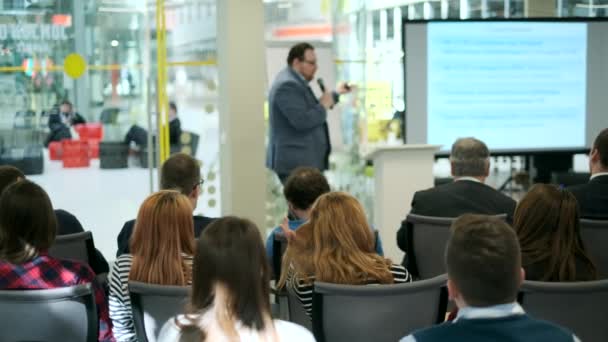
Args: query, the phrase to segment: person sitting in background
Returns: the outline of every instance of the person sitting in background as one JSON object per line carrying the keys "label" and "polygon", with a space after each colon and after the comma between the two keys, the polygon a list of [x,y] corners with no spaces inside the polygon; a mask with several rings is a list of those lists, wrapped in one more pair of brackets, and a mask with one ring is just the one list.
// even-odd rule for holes
{"label": "person sitting in background", "polygon": [[[426,190],[416,192],[411,203],[411,214],[429,216],[454,218],[467,213],[492,215],[507,214],[509,223],[510,222],[517,203],[511,198],[484,183],[489,174],[490,164],[490,153],[485,143],[474,138],[460,138],[453,144],[450,157],[451,172],[455,182],[442,185]],[[407,225],[404,219],[397,234],[398,247],[407,253]]]}
{"label": "person sitting in background", "polygon": [[114,326],[113,331],[117,341],[137,341],[134,325],[128,289],[128,281],[135,281],[163,285],[185,286],[191,284],[192,259],[194,252],[194,245],[193,222],[191,218],[191,204],[187,197],[176,191],[168,190],[163,190],[149,196],[140,207],[133,235],[130,242],[131,254],[124,254],[117,258],[110,274],[110,293],[109,297],[110,315]]}
{"label": "person sitting in background", "polygon": [[[58,209],[54,211],[58,225],[57,235],[65,235],[79,233],[85,231],[77,218],[73,215],[65,210]],[[22,171],[15,167],[8,165],[2,165],[0,168],[0,193],[10,185],[20,180],[24,180],[26,178]],[[89,261],[89,265],[96,274],[109,273],[109,266],[106,260],[100,251],[96,249],[94,257]]]}
{"label": "person sitting in background", "polygon": [[587,184],[579,185],[568,188],[574,195],[578,202],[580,209],[581,217],[591,219],[608,220],[608,128],[605,128],[599,133],[594,142],[589,157],[589,165],[591,178]]}
{"label": "person sitting in background", "polygon": [[355,285],[404,283],[412,280],[404,266],[392,264],[390,260],[380,256],[374,251],[374,237],[361,204],[351,195],[341,192],[330,192],[319,197],[313,206],[308,221],[295,231],[291,231],[286,224],[281,226],[289,242],[283,260],[281,277],[278,284],[279,288],[288,286],[294,289],[306,312],[310,316],[312,308],[312,292],[315,280],[332,283]]}
{"label": "person sitting in background", "polygon": [[572,332],[551,323],[535,319],[527,315],[516,300],[520,286],[524,279],[525,273],[521,266],[521,254],[517,237],[511,227],[502,220],[488,216],[467,214],[460,217],[452,224],[452,233],[446,246],[445,260],[447,271],[447,286],[450,299],[454,301],[459,310],[456,319],[437,326],[419,330],[401,340],[401,342],[469,341],[518,342],[535,342],[540,341],[565,342],[579,341]]}
{"label": "person sitting in background", "polygon": [[72,138],[71,132],[69,126],[64,123],[58,108],[55,106],[51,111],[48,119],[49,133],[46,139],[43,146],[48,147],[51,142],[60,142],[63,140]]}
{"label": "person sitting in background", "polygon": [[194,341],[281,341],[307,342],[314,341],[312,334],[304,328],[289,322],[271,319],[269,292],[270,271],[264,255],[264,249],[260,233],[255,224],[248,220],[235,217],[225,217],[217,220],[208,227],[199,239],[194,260],[192,290],[187,313],[170,319],[163,327],[157,341],[161,342]]}
{"label": "person sitting in background", "polygon": [[562,190],[553,185],[539,184],[533,186],[516,207],[513,226],[519,238],[521,247],[523,268],[526,270],[527,280],[563,282],[561,281],[579,281],[596,280],[597,274],[595,266],[585,251],[580,234],[579,211],[577,203],[573,194],[566,190]]}
{"label": "person sitting in background", "polygon": [[[180,144],[180,138],[182,133],[180,120],[177,114],[177,105],[173,102],[169,102],[169,111],[168,115],[169,121],[169,142],[171,146],[178,145]],[[148,142],[148,134],[147,130],[138,125],[133,125],[126,134],[125,139],[125,143],[129,144],[133,141],[138,147],[147,146]]]}
{"label": "person sitting in background", "polygon": [[[188,155],[183,153],[178,153],[173,155],[163,163],[161,170],[160,188],[163,190],[176,190],[188,197],[192,206],[192,212],[196,208],[199,195],[201,194],[203,181],[200,174],[200,168],[199,164],[195,159]],[[117,238],[118,251],[116,255],[117,257],[123,254],[129,253],[129,240],[132,234],[135,220],[130,220],[124,224]],[[208,217],[195,215],[192,217],[194,224],[194,234],[197,238],[205,228],[213,219]]]}
{"label": "person sitting in background", "polygon": [[74,261],[57,259],[48,255],[48,250],[55,240],[57,229],[57,220],[51,203],[47,194],[40,186],[27,180],[21,180],[11,184],[1,193],[0,201],[0,289],[24,290],[39,289],[48,289],[74,286],[82,284],[92,283],[99,321],[98,341],[114,341],[111,322],[108,313],[108,308],[104,291],[95,281],[95,274],[87,265]]}
{"label": "person sitting in background", "polygon": [[74,111],[72,103],[68,100],[63,100],[60,106],[60,110],[62,121],[65,125],[72,126],[79,124],[83,124],[87,122],[79,113]]}

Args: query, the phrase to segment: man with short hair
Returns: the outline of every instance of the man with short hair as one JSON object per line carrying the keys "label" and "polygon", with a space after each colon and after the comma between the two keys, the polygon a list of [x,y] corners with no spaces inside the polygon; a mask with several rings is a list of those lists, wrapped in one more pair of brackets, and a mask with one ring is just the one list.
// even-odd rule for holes
{"label": "man with short hair", "polygon": [[572,332],[549,322],[538,320],[528,316],[516,301],[519,289],[525,275],[521,263],[521,253],[518,239],[513,229],[505,222],[497,218],[481,215],[466,214],[460,217],[452,224],[452,234],[446,247],[445,260],[448,278],[447,283],[449,298],[454,301],[459,310],[455,320],[436,326],[419,330],[401,340],[401,342],[469,341],[518,342],[534,342],[539,341],[566,342],[579,341]]}
{"label": "man with short hair", "polygon": [[74,111],[72,103],[68,100],[62,100],[60,107],[60,111],[62,120],[66,125],[73,126],[77,124],[83,124],[87,122],[79,113]]}
{"label": "man with short hair", "polygon": [[599,133],[594,142],[589,155],[589,164],[591,177],[588,183],[583,185],[573,186],[568,189],[575,195],[579,204],[581,217],[593,219],[608,219],[608,128],[605,128]]}
{"label": "man with short hair", "polygon": [[[489,174],[490,162],[490,154],[486,144],[477,139],[470,137],[459,139],[453,144],[450,157],[451,171],[454,182],[435,187],[430,189],[416,192],[412,200],[410,213],[424,216],[445,217],[454,218],[467,213],[492,215],[507,214],[509,221],[512,217],[517,203],[511,198],[484,183]],[[398,245],[404,252],[407,248],[407,226],[404,220],[397,234]]]}
{"label": "man with short hair", "polygon": [[[190,156],[184,153],[178,153],[173,155],[163,163],[161,170],[160,188],[163,190],[176,190],[188,197],[192,205],[193,211],[196,209],[198,198],[202,191],[202,187],[203,181],[200,174],[200,167],[198,162]],[[129,253],[129,241],[134,229],[135,220],[130,220],[125,223],[117,238],[118,249],[116,257]],[[193,215],[194,225],[194,233],[195,237],[199,236],[207,225],[214,220],[208,217]]]}
{"label": "man with short hair", "polygon": [[[84,228],[76,217],[72,214],[64,210],[58,209],[54,209],[58,226],[57,235],[66,235],[84,232]],[[7,165],[2,165],[0,168],[0,194],[10,185],[20,180],[26,179],[24,173],[19,169],[13,166]],[[94,257],[89,261],[89,265],[96,274],[109,273],[109,266],[106,260],[100,251],[96,249]]]}
{"label": "man with short hair", "polygon": [[317,99],[308,84],[313,79],[317,69],[317,58],[313,46],[308,43],[300,43],[291,48],[288,55],[286,68],[278,73],[269,92],[269,141],[267,151],[266,166],[277,174],[283,184],[292,170],[300,166],[314,167],[322,171],[327,169],[329,165],[328,160],[331,148],[327,123],[327,111],[339,101],[339,95],[348,92],[350,88],[341,84],[336,92],[324,91],[323,95]]}

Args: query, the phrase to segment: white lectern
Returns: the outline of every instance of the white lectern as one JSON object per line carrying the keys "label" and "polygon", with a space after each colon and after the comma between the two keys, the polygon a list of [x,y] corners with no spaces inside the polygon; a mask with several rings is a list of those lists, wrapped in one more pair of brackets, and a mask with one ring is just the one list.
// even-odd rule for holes
{"label": "white lectern", "polygon": [[374,197],[374,228],[378,230],[381,238],[385,256],[391,259],[395,263],[401,263],[404,253],[397,247],[396,234],[401,222],[410,210],[411,201],[415,192],[421,190],[433,187],[434,183],[433,169],[435,152],[439,151],[440,145],[407,144],[394,146],[380,146],[367,155],[366,159],[374,161],[375,192]]}

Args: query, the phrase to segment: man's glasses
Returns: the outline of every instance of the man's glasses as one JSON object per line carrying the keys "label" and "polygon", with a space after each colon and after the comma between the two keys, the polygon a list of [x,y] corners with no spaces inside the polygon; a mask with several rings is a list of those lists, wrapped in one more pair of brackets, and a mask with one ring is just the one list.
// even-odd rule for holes
{"label": "man's glasses", "polygon": [[302,62],[309,64],[312,66],[316,66],[317,65],[317,61],[315,60],[311,61],[307,60],[302,60]]}
{"label": "man's glasses", "polygon": [[198,185],[198,187],[202,188],[202,187],[204,183],[204,179],[200,179],[194,186],[193,189],[197,187]]}

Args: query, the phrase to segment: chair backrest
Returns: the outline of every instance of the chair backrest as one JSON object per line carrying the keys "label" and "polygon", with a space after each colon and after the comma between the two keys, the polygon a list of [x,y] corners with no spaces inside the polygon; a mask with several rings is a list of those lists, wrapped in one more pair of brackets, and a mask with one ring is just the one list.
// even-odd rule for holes
{"label": "chair backrest", "polygon": [[173,316],[183,313],[188,299],[190,287],[157,285],[139,282],[129,281],[128,285],[133,314],[133,318],[138,341],[143,342],[147,341],[151,342],[155,341],[164,323]]}
{"label": "chair backrest", "polygon": [[600,280],[601,281],[556,283],[525,281],[522,286],[521,303],[527,313],[536,318],[550,321],[567,328],[574,332],[583,342],[608,341],[608,280]]}
{"label": "chair backrest", "polygon": [[447,301],[447,292],[445,288],[447,276],[441,275],[434,278],[411,283],[388,285],[343,285],[315,282],[313,297],[313,329],[315,337],[319,342],[330,341],[347,341],[351,342],[366,341],[397,341],[417,329],[424,328],[443,321],[445,317]]}
{"label": "chair backrest", "polygon": [[608,279],[608,220],[596,220],[580,219],[581,233],[581,237],[583,241],[585,249],[592,259],[597,267],[598,275],[600,279]]}
{"label": "chair backrest", "polygon": [[62,288],[39,290],[0,290],[0,321],[2,325],[0,332],[0,341],[83,341],[92,342],[98,340],[98,319],[95,301],[91,284],[85,284],[76,286]]}
{"label": "chair backrest", "polygon": [[56,258],[75,260],[87,264],[94,258],[95,250],[92,234],[89,230],[85,232],[65,235],[58,235],[53,245],[49,250],[49,255]]}
{"label": "chair backrest", "polygon": [[[444,254],[446,245],[451,233],[450,229],[451,225],[456,218],[431,217],[413,214],[408,214],[406,218],[407,230],[407,246],[408,270],[415,276],[421,279],[428,279],[446,273],[444,258]],[[494,216],[506,221],[506,214],[496,215]]]}
{"label": "chair backrest", "polygon": [[283,232],[277,232],[273,234],[273,244],[272,246],[273,250],[273,254],[272,265],[273,269],[274,279],[279,279],[281,274],[282,258],[287,248],[288,243],[286,238]]}
{"label": "chair backrest", "polygon": [[310,317],[306,314],[305,310],[297,296],[293,288],[286,286],[287,292],[289,321],[305,327],[312,332],[312,322]]}

